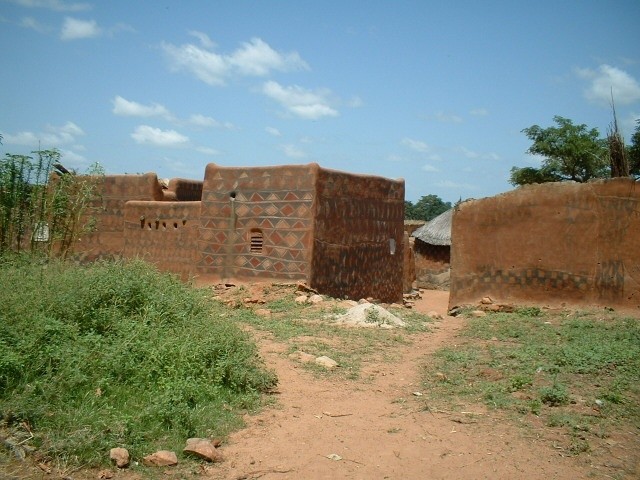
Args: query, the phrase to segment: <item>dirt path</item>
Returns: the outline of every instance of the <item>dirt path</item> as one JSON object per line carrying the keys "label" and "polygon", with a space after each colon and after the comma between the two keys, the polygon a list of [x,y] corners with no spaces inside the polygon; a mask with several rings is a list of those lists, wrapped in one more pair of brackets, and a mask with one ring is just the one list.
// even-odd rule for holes
{"label": "dirt path", "polygon": [[420,399],[419,367],[422,359],[440,347],[455,341],[456,334],[463,325],[464,319],[447,316],[447,292],[428,292],[415,308],[425,313],[434,310],[446,316],[429,333],[414,334],[412,344],[399,346],[397,361],[364,365],[360,381],[318,379],[282,354],[286,347],[265,336],[259,338],[263,355],[268,365],[277,371],[280,381],[277,407],[267,409],[258,416],[247,416],[247,428],[232,435],[223,448],[226,461],[207,470],[210,477],[222,479],[455,479],[566,479],[587,478],[588,470],[584,459],[562,456],[547,443],[538,440],[525,429],[502,421],[476,407],[473,416],[427,411]]}

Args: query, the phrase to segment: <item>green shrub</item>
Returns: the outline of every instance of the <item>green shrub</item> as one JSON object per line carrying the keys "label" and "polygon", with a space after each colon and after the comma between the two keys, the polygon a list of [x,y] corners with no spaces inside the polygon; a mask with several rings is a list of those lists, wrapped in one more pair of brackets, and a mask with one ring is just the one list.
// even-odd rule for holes
{"label": "green shrub", "polygon": [[157,448],[180,450],[186,438],[194,436],[223,436],[241,424],[240,412],[258,405],[260,393],[274,386],[277,378],[260,363],[255,346],[230,318],[223,317],[221,307],[207,298],[204,291],[191,288],[172,276],[159,274],[155,269],[141,262],[99,264],[81,269],[56,262],[24,261],[22,257],[5,258],[0,263],[0,367],[0,417],[8,428],[24,423],[31,428],[42,453],[71,463],[95,465],[108,460],[108,448],[124,446],[137,458]]}
{"label": "green shrub", "polygon": [[559,383],[554,383],[552,386],[540,388],[540,398],[543,403],[550,406],[558,406],[567,404],[569,401],[569,395],[565,386]]}

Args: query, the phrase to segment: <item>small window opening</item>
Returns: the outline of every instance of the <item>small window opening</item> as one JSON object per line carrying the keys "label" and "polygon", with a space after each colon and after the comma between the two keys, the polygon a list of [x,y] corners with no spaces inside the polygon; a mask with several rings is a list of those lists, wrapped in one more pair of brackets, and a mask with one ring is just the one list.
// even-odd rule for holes
{"label": "small window opening", "polygon": [[391,238],[389,239],[390,253],[391,255],[395,255],[396,249],[396,243],[395,239]]}
{"label": "small window opening", "polygon": [[263,249],[263,236],[262,231],[258,230],[251,230],[250,247],[250,253],[262,253]]}
{"label": "small window opening", "polygon": [[229,195],[231,199],[235,199],[236,197],[236,193],[235,191],[231,191]]}
{"label": "small window opening", "polygon": [[175,222],[173,224],[174,229],[177,229],[178,228],[178,224],[179,223]]}

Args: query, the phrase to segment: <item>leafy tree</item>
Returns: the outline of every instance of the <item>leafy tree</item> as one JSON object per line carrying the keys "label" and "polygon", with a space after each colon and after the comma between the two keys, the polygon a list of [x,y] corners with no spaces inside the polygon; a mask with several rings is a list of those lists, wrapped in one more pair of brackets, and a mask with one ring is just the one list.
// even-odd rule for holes
{"label": "leafy tree", "polygon": [[415,220],[415,208],[412,202],[407,200],[405,200],[405,219]]}
{"label": "leafy tree", "polygon": [[630,173],[635,176],[640,176],[640,118],[636,122],[636,126],[635,131],[632,135],[631,140],[631,144],[627,148],[627,153],[630,170]]}
{"label": "leafy tree", "polygon": [[422,220],[429,221],[452,207],[450,202],[445,202],[437,195],[430,194],[430,195],[423,196],[417,201],[415,205],[409,201],[405,201],[405,218],[413,220]]}
{"label": "leafy tree", "polygon": [[545,128],[535,125],[524,129],[523,133],[533,142],[527,153],[543,156],[542,166],[538,168],[527,167],[523,168],[514,167],[511,169],[510,182],[514,185],[570,180],[578,182],[585,182],[593,178],[605,177],[609,176],[609,157],[606,139],[601,139],[597,128],[590,129],[584,124],[576,125],[569,119],[555,115],[554,120],[557,126]]}

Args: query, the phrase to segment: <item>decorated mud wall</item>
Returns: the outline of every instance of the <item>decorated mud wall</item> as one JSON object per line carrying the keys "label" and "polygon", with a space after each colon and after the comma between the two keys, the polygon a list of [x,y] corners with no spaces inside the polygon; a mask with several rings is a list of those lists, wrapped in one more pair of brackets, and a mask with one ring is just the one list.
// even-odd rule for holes
{"label": "decorated mud wall", "polygon": [[217,281],[235,278],[274,278],[307,280],[309,273],[312,239],[314,189],[317,166],[294,166],[231,168],[210,164],[206,168],[203,191],[198,248],[199,256],[197,271],[203,281]]}
{"label": "decorated mud wall", "polygon": [[75,245],[72,257],[78,262],[88,262],[103,259],[122,258],[124,251],[124,212],[126,202],[133,200],[162,201],[164,196],[156,174],[150,173],[141,175],[106,175],[101,183],[100,198],[92,205],[96,208],[90,213],[97,218],[97,229],[93,232],[82,235]]}
{"label": "decorated mud wall", "polygon": [[336,297],[348,297],[354,299],[372,297],[385,301],[395,301],[402,298],[403,288],[404,180],[391,180],[373,176],[353,175],[323,169],[319,169],[318,174],[313,251],[310,282],[312,287]]}
{"label": "decorated mud wall", "polygon": [[165,200],[188,201],[200,201],[202,196],[203,185],[202,181],[191,180],[187,179],[175,178],[168,181],[168,188],[163,192]]}
{"label": "decorated mud wall", "polygon": [[326,295],[353,298],[372,297],[385,301],[397,301],[403,297],[403,253],[404,181],[325,170],[315,164],[292,166],[231,168],[208,164],[203,182],[175,179],[160,183],[155,174],[106,176],[103,183],[96,231],[83,237],[75,247],[75,259],[89,261],[101,258],[140,257],[154,263],[160,268],[203,283],[239,280],[302,280]]}
{"label": "decorated mud wall", "polygon": [[174,272],[186,280],[194,276],[198,253],[197,244],[200,222],[200,214],[201,202],[197,201],[174,202],[142,201],[130,201],[125,204],[124,225],[124,257],[129,258],[138,257],[155,264],[160,270]]}
{"label": "decorated mud wall", "polygon": [[584,304],[640,309],[640,190],[637,182],[627,177],[583,184],[569,183],[556,183],[528,186],[498,196],[460,204],[453,218],[452,238],[450,307],[477,303],[487,295],[497,302],[521,304],[563,305]]}

